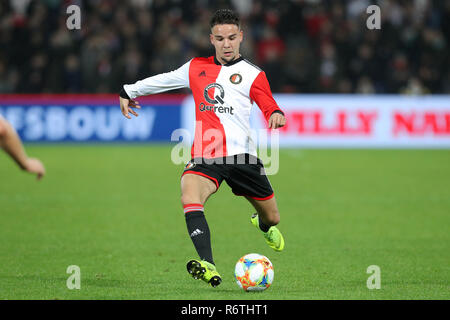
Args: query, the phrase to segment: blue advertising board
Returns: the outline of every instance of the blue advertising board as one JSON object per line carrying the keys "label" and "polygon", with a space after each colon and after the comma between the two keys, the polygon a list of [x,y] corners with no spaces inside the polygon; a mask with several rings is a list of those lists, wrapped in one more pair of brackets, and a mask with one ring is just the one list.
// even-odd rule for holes
{"label": "blue advertising board", "polygon": [[17,131],[22,140],[28,142],[170,142],[172,132],[181,126],[180,109],[184,96],[178,95],[164,95],[152,96],[139,99],[142,109],[137,110],[139,116],[126,119],[120,112],[118,95],[0,95],[0,114],[10,122]]}

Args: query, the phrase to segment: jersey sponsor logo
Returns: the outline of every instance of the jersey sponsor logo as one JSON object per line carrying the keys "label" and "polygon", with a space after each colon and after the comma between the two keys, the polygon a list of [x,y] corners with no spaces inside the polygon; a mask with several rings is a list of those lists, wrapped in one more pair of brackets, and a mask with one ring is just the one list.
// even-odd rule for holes
{"label": "jersey sponsor logo", "polygon": [[232,106],[226,105],[224,100],[225,92],[223,88],[220,84],[216,83],[211,83],[205,87],[204,92],[204,97],[206,101],[213,105],[209,105],[202,102],[199,106],[199,110],[203,112],[204,111],[212,111],[220,113],[228,113],[232,115],[234,114],[233,112],[234,108]]}
{"label": "jersey sponsor logo", "polygon": [[230,82],[234,84],[238,84],[242,82],[242,76],[238,73],[234,73],[236,74],[232,74],[229,79],[230,79]]}
{"label": "jersey sponsor logo", "polygon": [[[223,88],[220,84],[216,83],[212,83],[208,85],[207,85],[204,90],[204,94],[205,100],[211,104],[215,104],[219,103],[219,102],[223,104],[223,99],[225,95],[224,89]],[[211,92],[215,92],[217,90],[212,90],[210,89],[215,89],[216,87],[219,91],[219,94],[221,95],[216,94],[213,98],[210,96]]]}
{"label": "jersey sponsor logo", "polygon": [[207,105],[203,103],[200,103],[199,110],[203,112],[204,111],[212,111],[220,113],[228,113],[232,115],[234,115],[233,111],[234,109],[233,107],[229,107],[221,106],[223,105],[217,106]]}

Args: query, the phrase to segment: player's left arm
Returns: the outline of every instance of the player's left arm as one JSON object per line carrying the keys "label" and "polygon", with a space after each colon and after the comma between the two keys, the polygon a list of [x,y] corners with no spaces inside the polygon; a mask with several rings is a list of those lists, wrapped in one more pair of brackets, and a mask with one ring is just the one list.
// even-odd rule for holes
{"label": "player's left arm", "polygon": [[274,99],[265,73],[261,71],[256,78],[253,83],[250,90],[250,97],[259,107],[263,113],[265,117],[268,122],[268,129],[276,129],[282,127],[286,124],[286,119],[283,111],[279,107]]}
{"label": "player's left arm", "polygon": [[271,129],[276,129],[282,127],[286,124],[286,119],[283,113],[274,112],[270,117],[268,123],[268,127]]}

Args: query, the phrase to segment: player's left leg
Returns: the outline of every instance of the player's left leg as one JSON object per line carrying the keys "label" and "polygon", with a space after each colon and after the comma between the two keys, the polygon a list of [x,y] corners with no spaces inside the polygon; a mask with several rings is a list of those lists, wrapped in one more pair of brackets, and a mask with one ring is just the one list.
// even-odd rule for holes
{"label": "player's left leg", "polygon": [[253,206],[257,212],[256,214],[252,215],[251,220],[253,225],[258,228],[263,232],[265,240],[270,247],[277,251],[282,251],[284,248],[284,239],[281,233],[276,226],[280,221],[280,216],[275,198],[275,197],[265,200],[257,200],[246,195],[246,198]]}
{"label": "player's left leg", "polygon": [[[268,178],[265,173],[264,167],[261,160],[252,155],[244,154],[244,163],[236,162],[230,165],[230,174],[225,179],[228,185],[232,188],[232,192],[236,195],[241,196],[245,196],[248,201],[253,205],[257,213],[252,216],[251,221],[253,225],[262,231],[267,244],[276,251],[281,251],[284,247],[284,240],[279,230],[275,226],[280,222],[280,216],[272,187]],[[236,158],[241,159],[239,154]]]}
{"label": "player's left leg", "polygon": [[259,217],[260,223],[260,227],[265,228],[269,228],[276,225],[280,222],[280,216],[277,205],[276,200],[274,196],[272,198],[265,200],[256,200],[246,195],[246,198],[253,206],[257,212]]}

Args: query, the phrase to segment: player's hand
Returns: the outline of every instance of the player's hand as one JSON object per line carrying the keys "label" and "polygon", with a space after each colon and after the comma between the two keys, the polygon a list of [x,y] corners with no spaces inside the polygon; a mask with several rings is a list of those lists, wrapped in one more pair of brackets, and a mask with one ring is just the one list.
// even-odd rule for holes
{"label": "player's hand", "polygon": [[40,180],[45,174],[45,169],[42,163],[39,159],[33,158],[28,158],[26,161],[24,169],[28,172],[32,173],[37,175],[37,180]]}
{"label": "player's hand", "polygon": [[282,127],[286,124],[286,119],[283,114],[277,112],[272,114],[268,122],[268,125],[269,129],[276,129]]}
{"label": "player's hand", "polygon": [[124,116],[129,119],[131,119],[130,113],[135,116],[137,117],[138,115],[134,109],[134,108],[138,109],[142,108],[141,107],[137,101],[133,100],[126,99],[121,97],[119,97],[120,101],[120,105],[121,111]]}

